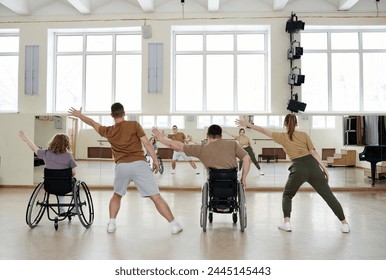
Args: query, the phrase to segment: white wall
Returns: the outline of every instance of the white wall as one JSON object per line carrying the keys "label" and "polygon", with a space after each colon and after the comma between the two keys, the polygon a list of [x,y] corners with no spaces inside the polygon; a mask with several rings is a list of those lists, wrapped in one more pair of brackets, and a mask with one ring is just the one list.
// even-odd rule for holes
{"label": "white wall", "polygon": [[[17,138],[17,131],[22,128],[34,139],[35,124],[34,115],[46,115],[46,98],[52,89],[47,88],[47,73],[52,74],[47,68],[47,36],[49,28],[82,28],[143,26],[144,20],[135,15],[112,15],[108,16],[51,17],[20,17],[0,19],[0,28],[20,28],[19,95],[19,114],[0,114],[0,126],[2,133],[0,141],[0,155],[1,159],[0,180],[0,185],[16,185],[33,184],[33,173],[32,154],[26,146]],[[272,114],[287,114],[286,108],[289,97],[289,87],[287,83],[289,63],[286,57],[288,46],[289,36],[285,31],[285,24],[290,15],[277,13],[251,14],[228,14],[224,15],[220,14],[197,14],[194,19],[181,19],[181,14],[152,14],[150,19],[147,19],[146,24],[152,26],[152,38],[143,41],[143,80],[142,84],[143,92],[143,114],[155,115],[160,114],[164,115],[170,114],[170,57],[171,37],[170,30],[172,25],[239,24],[262,24],[271,26],[271,70]],[[147,94],[147,45],[151,42],[164,43],[164,71],[163,92],[159,94]],[[303,16],[298,14],[299,18],[309,24],[332,25],[357,24],[368,25],[385,24],[384,18],[372,15],[344,13],[344,18],[338,18],[341,14],[307,14]],[[24,50],[26,45],[40,45],[40,59],[39,94],[35,96],[24,95]],[[86,147],[94,144],[99,137],[92,131],[84,131],[80,136],[78,144],[79,154],[82,158],[87,151]],[[312,131],[317,148],[336,146],[340,145],[341,140],[335,138],[331,144],[331,133],[327,131],[327,135]],[[188,122],[184,133],[192,134],[195,139],[201,139],[205,137],[205,130],[195,130],[195,122]],[[254,147],[257,154],[260,150],[263,143],[257,143]],[[260,138],[255,136],[248,132],[250,138]],[[43,142],[40,134],[36,141]],[[233,133],[237,134],[238,130],[234,129]],[[47,136],[46,143],[52,135]],[[270,141],[264,144],[271,146]]]}

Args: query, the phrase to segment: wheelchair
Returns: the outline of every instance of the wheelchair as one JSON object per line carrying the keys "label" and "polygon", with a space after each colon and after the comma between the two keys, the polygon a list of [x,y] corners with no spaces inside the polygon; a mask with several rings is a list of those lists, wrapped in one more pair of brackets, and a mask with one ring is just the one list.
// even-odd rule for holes
{"label": "wheelchair", "polygon": [[205,233],[206,232],[207,222],[212,223],[213,221],[213,213],[232,214],[233,223],[236,224],[239,218],[241,232],[244,232],[247,225],[247,218],[245,192],[243,185],[237,178],[237,168],[233,169],[209,169],[208,180],[204,184],[202,188],[202,201],[200,217],[200,225]]}
{"label": "wheelchair", "polygon": [[[94,218],[94,210],[92,198],[89,190],[85,182],[76,180],[72,175],[72,171],[71,168],[58,170],[44,168],[44,180],[39,183],[35,188],[30,198],[26,211],[26,222],[31,229],[37,226],[46,211],[49,220],[54,222],[55,231],[58,229],[58,222],[67,219],[71,222],[72,216],[78,216],[81,223],[86,229],[92,225]],[[59,201],[64,200],[68,202]]]}
{"label": "wheelchair", "polygon": [[[161,174],[163,174],[164,170],[164,167],[162,159],[157,155],[158,162],[159,168],[158,172]],[[146,155],[145,154],[146,160],[152,170],[152,163],[151,156],[147,154]]]}

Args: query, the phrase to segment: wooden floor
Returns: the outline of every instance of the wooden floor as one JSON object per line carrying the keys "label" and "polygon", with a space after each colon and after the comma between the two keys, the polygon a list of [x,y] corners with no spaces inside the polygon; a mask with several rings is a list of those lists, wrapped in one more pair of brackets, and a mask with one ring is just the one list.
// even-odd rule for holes
{"label": "wooden floor", "polygon": [[[53,223],[45,216],[36,228],[30,230],[25,221],[25,210],[33,188],[25,187],[0,187],[0,219],[2,225],[0,229],[0,260],[7,260],[142,260],[146,261],[155,260],[195,260],[242,260],[246,261],[259,260],[320,260],[361,260],[382,261],[386,260],[386,223],[384,218],[386,210],[386,194],[384,181],[377,182],[376,187],[371,187],[369,179],[363,176],[363,170],[354,168],[330,168],[331,183],[337,197],[341,203],[351,227],[351,233],[345,234],[341,233],[339,221],[321,198],[309,186],[303,186],[293,201],[292,233],[288,233],[276,229],[282,218],[281,205],[281,190],[287,176],[288,163],[271,164],[263,164],[264,176],[258,175],[257,170],[252,169],[246,193],[248,225],[245,232],[241,232],[239,224],[233,224],[230,214],[214,214],[214,220],[205,233],[200,227],[199,218],[201,199],[200,185],[205,181],[205,173],[201,166],[201,175],[195,175],[188,163],[178,163],[176,175],[170,174],[170,163],[166,163],[164,175],[156,175],[161,187],[161,193],[184,228],[180,234],[172,235],[168,224],[156,211],[150,200],[141,198],[133,186],[122,200],[122,205],[117,221],[117,231],[111,235],[105,231],[108,220],[108,205],[112,192],[112,175],[101,175],[89,168],[91,161],[79,166],[78,174],[86,182],[94,180],[98,176],[102,184],[94,184],[90,187],[95,209],[95,219],[93,225],[86,230],[75,216],[71,222],[65,221],[59,223],[59,229],[55,231]],[[112,173],[111,167],[106,166],[102,169]],[[90,178],[83,171],[89,170]]]}

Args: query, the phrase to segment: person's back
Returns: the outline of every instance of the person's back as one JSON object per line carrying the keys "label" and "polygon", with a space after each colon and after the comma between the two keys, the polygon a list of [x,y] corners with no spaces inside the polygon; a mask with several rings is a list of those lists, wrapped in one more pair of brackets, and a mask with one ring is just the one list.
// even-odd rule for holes
{"label": "person's back", "polygon": [[140,138],[146,135],[143,130],[138,121],[121,121],[123,122],[116,123],[112,126],[101,126],[98,131],[101,136],[107,138],[111,146],[115,162],[118,163],[128,162],[132,162],[140,160],[145,160],[142,145]]}
{"label": "person's back", "polygon": [[235,141],[225,140],[220,139],[216,141],[211,141],[205,144],[199,145],[184,145],[184,152],[189,155],[194,156],[200,159],[200,160],[207,169],[211,168],[220,169],[228,169],[237,168],[237,158],[243,158],[245,155],[245,153],[241,146]]}

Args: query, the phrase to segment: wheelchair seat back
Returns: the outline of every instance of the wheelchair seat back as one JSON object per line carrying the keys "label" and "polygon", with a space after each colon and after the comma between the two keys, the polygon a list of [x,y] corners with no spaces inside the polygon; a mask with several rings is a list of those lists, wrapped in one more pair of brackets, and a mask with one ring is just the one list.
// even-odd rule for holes
{"label": "wheelchair seat back", "polygon": [[237,168],[233,169],[209,169],[209,194],[211,197],[222,198],[226,198],[233,197],[237,196]]}
{"label": "wheelchair seat back", "polygon": [[72,170],[71,168],[65,169],[49,169],[45,168],[44,171],[44,187],[45,191],[51,194],[60,195],[64,195],[68,193],[72,192],[72,188],[75,178],[72,177]]}

